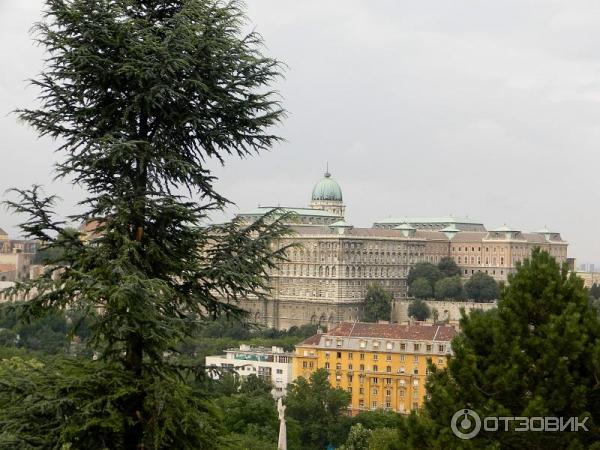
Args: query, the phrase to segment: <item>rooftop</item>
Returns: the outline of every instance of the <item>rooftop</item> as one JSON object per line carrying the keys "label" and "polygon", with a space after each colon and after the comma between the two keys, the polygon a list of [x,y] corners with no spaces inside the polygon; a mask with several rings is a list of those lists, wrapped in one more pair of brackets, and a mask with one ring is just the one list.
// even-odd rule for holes
{"label": "rooftop", "polygon": [[452,224],[450,223],[459,224],[471,224],[482,225],[482,222],[478,221],[468,218],[464,218],[449,216],[443,217],[390,217],[380,220],[374,223],[381,224],[400,224],[404,223],[413,224],[424,224],[428,223],[435,224]]}
{"label": "rooftop", "polygon": [[274,210],[278,209],[282,211],[282,213],[293,213],[302,216],[327,217],[336,218],[340,216],[336,214],[329,211],[319,209],[302,207],[290,207],[268,206],[259,206],[258,208],[245,212],[239,213],[238,216],[261,216],[266,214]]}
{"label": "rooftop", "polygon": [[332,330],[326,333],[313,335],[304,341],[299,345],[316,345],[319,343],[321,336],[332,336],[362,338],[376,338],[400,340],[448,341],[450,341],[456,334],[456,330],[450,326],[426,325],[406,325],[383,323],[342,322]]}

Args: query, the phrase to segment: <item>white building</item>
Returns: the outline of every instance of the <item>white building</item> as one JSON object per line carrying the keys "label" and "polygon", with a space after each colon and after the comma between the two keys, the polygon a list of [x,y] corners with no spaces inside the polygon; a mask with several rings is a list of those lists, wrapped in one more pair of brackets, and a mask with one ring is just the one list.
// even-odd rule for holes
{"label": "white building", "polygon": [[263,347],[252,347],[248,345],[240,345],[240,348],[230,349],[226,350],[224,355],[212,356],[206,356],[206,364],[210,377],[217,379],[220,375],[219,371],[209,369],[221,369],[225,371],[235,372],[242,377],[246,377],[252,374],[272,384],[273,388],[272,393],[275,398],[283,397],[286,391],[287,385],[292,382],[292,373],[293,353],[288,353],[279,347],[272,347],[271,349]]}

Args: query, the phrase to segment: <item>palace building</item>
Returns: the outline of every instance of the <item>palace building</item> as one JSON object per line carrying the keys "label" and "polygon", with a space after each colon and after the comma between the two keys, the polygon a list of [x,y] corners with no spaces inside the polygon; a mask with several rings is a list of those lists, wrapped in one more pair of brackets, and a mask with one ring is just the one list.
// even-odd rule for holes
{"label": "palace building", "polygon": [[340,186],[327,171],[323,178],[314,186],[308,207],[261,207],[238,215],[239,219],[249,223],[275,209],[293,213],[294,219],[288,224],[296,234],[281,240],[278,245],[300,244],[288,252],[288,260],[270,273],[272,290],[267,300],[246,299],[243,307],[249,311],[256,322],[272,327],[283,329],[308,323],[320,323],[331,327],[340,322],[361,320],[362,304],[369,283],[377,283],[393,295],[394,300],[407,298],[406,277],[411,266],[418,262],[438,263],[442,257],[452,257],[461,269],[463,277],[467,278],[478,271],[485,272],[499,281],[504,281],[520,261],[527,257],[536,246],[548,252],[561,262],[567,259],[567,244],[558,233],[547,228],[534,232],[527,232],[506,226],[487,230],[483,224],[472,219],[447,217],[443,218],[404,217],[379,220],[370,227],[355,227],[345,221],[345,207]]}
{"label": "palace building", "polygon": [[380,323],[355,323],[343,322],[327,333],[319,333],[296,345],[293,366],[294,378],[301,376],[308,378],[310,374],[318,369],[328,370],[330,385],[347,391],[352,396],[349,408],[351,416],[368,409],[384,409],[400,413],[409,413],[422,405],[426,394],[425,385],[429,361],[441,369],[446,366],[448,357],[451,353],[450,341],[456,333],[455,328],[448,326],[384,324]]}

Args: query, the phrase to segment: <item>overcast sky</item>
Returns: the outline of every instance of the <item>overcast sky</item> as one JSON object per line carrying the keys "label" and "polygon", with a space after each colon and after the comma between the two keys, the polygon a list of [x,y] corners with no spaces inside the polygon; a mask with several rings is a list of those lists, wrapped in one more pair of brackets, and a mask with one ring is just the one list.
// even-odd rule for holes
{"label": "overcast sky", "polygon": [[[217,167],[220,191],[238,204],[229,214],[263,205],[307,206],[313,185],[321,178],[328,160],[333,177],[342,185],[348,221],[356,226],[370,226],[373,221],[393,215],[437,216],[450,214],[475,218],[490,227],[506,224],[527,231],[549,226],[570,242],[569,255],[584,261],[600,261],[600,189],[600,5],[599,1],[504,0],[499,2],[465,1],[252,0],[248,2],[249,17],[264,37],[269,53],[288,64],[286,79],[278,85],[290,115],[278,131],[287,141],[266,154],[244,160],[229,160],[224,168]],[[18,122],[10,110],[31,104],[37,92],[24,81],[41,70],[42,51],[33,45],[27,32],[41,10],[42,0],[0,1],[0,165],[0,190],[39,182],[65,199],[58,211],[67,214],[82,194],[64,183],[52,183],[51,166],[59,156],[53,153],[54,142],[38,139],[33,131]],[[18,219],[0,212],[0,226],[16,236]]]}

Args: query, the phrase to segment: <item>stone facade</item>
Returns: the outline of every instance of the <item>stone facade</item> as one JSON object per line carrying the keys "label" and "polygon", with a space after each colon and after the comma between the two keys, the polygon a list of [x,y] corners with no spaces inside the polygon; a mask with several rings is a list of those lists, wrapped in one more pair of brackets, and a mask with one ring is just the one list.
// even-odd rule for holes
{"label": "stone facade", "polygon": [[[407,298],[406,277],[412,265],[419,262],[437,263],[444,257],[452,257],[461,269],[462,277],[467,278],[477,271],[485,272],[499,281],[505,281],[518,263],[528,256],[535,247],[541,247],[562,262],[567,259],[567,244],[558,233],[545,229],[532,234],[504,227],[488,231],[481,223],[467,219],[441,218],[428,219],[420,218],[386,219],[368,228],[354,227],[344,221],[345,210],[339,185],[327,174],[313,189],[310,208],[277,208],[293,213],[293,220],[288,224],[296,234],[281,241],[278,245],[299,244],[287,253],[289,260],[270,273],[272,290],[268,300],[246,299],[243,306],[257,323],[282,329],[309,323],[319,323],[330,326],[340,322],[361,320],[362,303],[370,283],[377,283],[390,293],[396,302]],[[252,222],[274,208],[260,207],[255,210],[237,215],[240,220]]]}
{"label": "stone facade", "polygon": [[17,281],[29,278],[31,269],[34,263],[35,255],[37,251],[38,245],[37,241],[10,239],[7,233],[0,229],[0,281]]}

